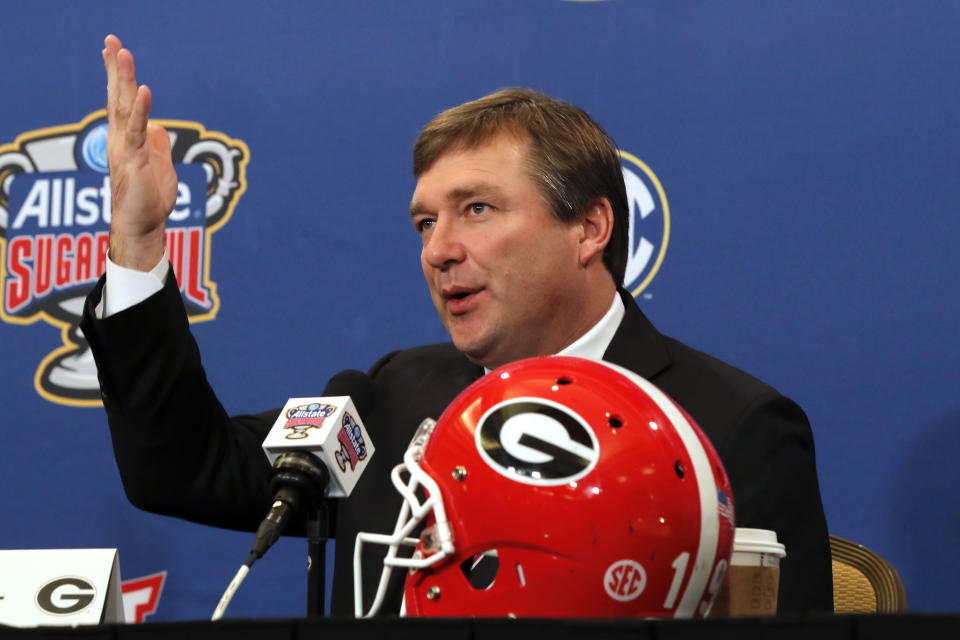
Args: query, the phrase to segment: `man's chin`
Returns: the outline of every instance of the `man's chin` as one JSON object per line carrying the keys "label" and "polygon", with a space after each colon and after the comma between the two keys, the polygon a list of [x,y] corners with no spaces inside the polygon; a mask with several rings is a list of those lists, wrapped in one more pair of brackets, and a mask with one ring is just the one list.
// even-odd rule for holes
{"label": "man's chin", "polygon": [[490,346],[480,341],[476,340],[476,336],[457,335],[457,332],[452,332],[451,336],[455,347],[472,362],[490,369],[496,368],[497,364],[492,366],[488,363],[495,359]]}
{"label": "man's chin", "polygon": [[454,340],[454,346],[473,363],[483,366],[488,366],[484,363],[487,361],[486,355],[482,350],[478,350],[469,346],[457,342],[459,341]]}
{"label": "man's chin", "polygon": [[456,318],[445,318],[444,323],[455,347],[472,362],[490,370],[527,356],[518,354],[520,345],[507,342],[502,339],[498,340],[498,332],[493,330],[489,324],[476,322],[467,323],[463,322],[458,323]]}
{"label": "man's chin", "polygon": [[512,355],[496,349],[484,349],[478,348],[475,344],[472,348],[468,345],[461,345],[454,341],[455,347],[469,359],[473,363],[481,366],[489,370],[493,370],[504,365],[530,356],[515,353]]}

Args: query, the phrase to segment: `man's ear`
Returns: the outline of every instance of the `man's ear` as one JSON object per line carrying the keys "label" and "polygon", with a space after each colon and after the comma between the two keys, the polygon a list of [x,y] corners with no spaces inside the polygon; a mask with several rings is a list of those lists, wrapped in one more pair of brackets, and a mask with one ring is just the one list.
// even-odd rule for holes
{"label": "man's ear", "polygon": [[579,261],[581,266],[586,267],[595,259],[602,260],[602,254],[611,237],[614,223],[614,216],[611,205],[608,199],[604,197],[591,200],[578,223],[581,231],[579,242]]}

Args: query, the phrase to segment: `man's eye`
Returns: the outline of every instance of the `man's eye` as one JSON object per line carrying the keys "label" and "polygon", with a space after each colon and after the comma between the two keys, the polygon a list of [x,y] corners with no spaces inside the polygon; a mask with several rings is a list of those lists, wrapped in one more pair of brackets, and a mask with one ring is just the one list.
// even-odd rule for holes
{"label": "man's eye", "polygon": [[468,207],[469,212],[472,214],[481,214],[489,209],[489,205],[482,203],[471,203]]}
{"label": "man's eye", "polygon": [[421,233],[425,231],[433,228],[435,221],[431,219],[424,219],[418,222],[417,222],[416,226],[417,230]]}

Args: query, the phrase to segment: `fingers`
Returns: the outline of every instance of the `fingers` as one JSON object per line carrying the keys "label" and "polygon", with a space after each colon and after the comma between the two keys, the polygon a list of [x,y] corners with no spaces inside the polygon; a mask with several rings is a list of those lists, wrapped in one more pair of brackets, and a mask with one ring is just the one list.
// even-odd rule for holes
{"label": "fingers", "polygon": [[129,115],[137,95],[137,86],[135,76],[134,61],[132,53],[126,49],[120,49],[116,55],[116,69],[117,87],[116,115],[122,123]]}
{"label": "fingers", "polygon": [[[124,132],[127,139],[139,140],[141,145],[146,136],[146,115],[149,111],[150,99],[149,89],[145,92],[138,90],[136,82],[134,59],[130,51],[123,48],[120,39],[111,34],[105,37],[103,55],[107,78],[107,112],[109,129],[114,132]],[[137,118],[131,118],[136,110]],[[127,130],[132,126],[134,131]]]}
{"label": "fingers", "polygon": [[146,141],[149,112],[152,100],[152,95],[150,90],[145,84],[137,90],[126,124],[124,131],[126,141],[132,148],[140,148]]}
{"label": "fingers", "polygon": [[111,34],[107,36],[104,43],[105,47],[102,52],[107,76],[107,108],[108,122],[111,129],[114,129],[115,113],[115,107],[117,100],[117,87],[116,54],[120,50],[121,46],[119,39]]}

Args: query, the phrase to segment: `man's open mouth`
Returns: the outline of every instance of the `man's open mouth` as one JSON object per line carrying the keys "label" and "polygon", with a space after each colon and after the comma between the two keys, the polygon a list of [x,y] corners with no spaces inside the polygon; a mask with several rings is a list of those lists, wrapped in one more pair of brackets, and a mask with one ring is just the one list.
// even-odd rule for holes
{"label": "man's open mouth", "polygon": [[464,313],[469,310],[476,294],[482,290],[477,288],[451,287],[442,291],[442,295],[447,304],[447,308],[451,313],[456,314]]}
{"label": "man's open mouth", "polygon": [[472,289],[457,287],[442,290],[443,299],[452,300],[462,300],[476,293],[480,289]]}

